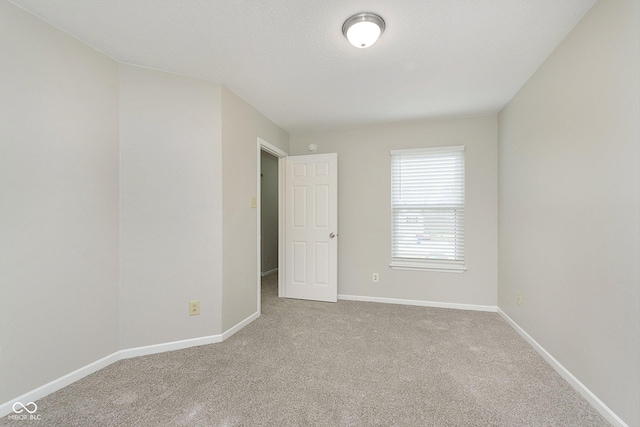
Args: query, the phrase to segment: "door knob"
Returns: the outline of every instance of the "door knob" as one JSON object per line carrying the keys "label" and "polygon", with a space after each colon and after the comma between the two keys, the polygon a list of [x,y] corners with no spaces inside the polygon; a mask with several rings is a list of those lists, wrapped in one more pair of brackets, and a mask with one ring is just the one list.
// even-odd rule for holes
{"label": "door knob", "polygon": [[332,232],[333,233],[330,233],[329,237],[331,238],[335,238],[336,236],[336,234]]}

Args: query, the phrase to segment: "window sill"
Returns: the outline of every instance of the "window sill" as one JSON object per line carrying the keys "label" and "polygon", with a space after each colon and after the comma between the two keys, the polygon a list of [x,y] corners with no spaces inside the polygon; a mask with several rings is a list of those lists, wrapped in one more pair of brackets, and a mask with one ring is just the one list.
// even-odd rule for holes
{"label": "window sill", "polygon": [[451,265],[431,263],[423,263],[401,262],[392,262],[388,265],[394,269],[409,270],[432,271],[437,272],[462,273],[467,270],[466,266]]}

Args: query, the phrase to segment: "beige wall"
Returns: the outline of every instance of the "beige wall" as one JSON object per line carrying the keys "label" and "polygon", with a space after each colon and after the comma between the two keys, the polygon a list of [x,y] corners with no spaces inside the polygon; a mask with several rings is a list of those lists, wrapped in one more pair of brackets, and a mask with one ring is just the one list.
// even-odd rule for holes
{"label": "beige wall", "polygon": [[0,197],[0,404],[108,355],[118,350],[118,64],[94,50],[7,2],[0,2]]}
{"label": "beige wall", "polygon": [[[593,7],[499,115],[500,238],[499,306],[608,406],[631,426],[640,425],[640,309],[640,244],[639,221],[640,175],[639,4],[637,0],[603,0]],[[517,292],[522,293],[522,306],[515,304]]]}
{"label": "beige wall", "polygon": [[[132,66],[120,65],[121,226],[121,282],[120,307],[121,347],[129,348],[218,334],[221,330],[222,243],[221,88],[219,84]],[[199,316],[189,316],[188,306],[189,300],[199,300],[201,312]]]}
{"label": "beige wall", "polygon": [[222,327],[224,331],[257,312],[257,279],[259,270],[257,248],[257,210],[250,207],[251,197],[257,197],[257,148],[257,138],[259,137],[285,151],[289,151],[289,134],[283,130],[242,99],[223,86],[222,91],[222,127],[223,187],[223,292]]}
{"label": "beige wall", "polygon": [[[339,231],[338,294],[481,305],[497,305],[497,129],[496,116],[479,117],[391,124],[348,130],[308,134],[291,135],[291,151],[293,155],[308,154],[307,145],[313,143],[318,146],[317,153],[338,152],[338,211]],[[440,146],[465,144],[466,176],[465,236],[467,271],[461,274],[424,271],[414,271],[391,269],[390,166],[390,150],[397,149]],[[380,283],[371,283],[372,272],[379,273]]]}
{"label": "beige wall", "polygon": [[[0,115],[0,183],[0,299],[5,304],[0,313],[0,402],[7,401],[122,349],[218,334],[256,312],[257,244],[255,210],[249,208],[250,197],[257,195],[257,136],[287,151],[290,147],[288,134],[222,85],[118,63],[5,1],[0,1],[0,96],[6,108]],[[223,241],[223,202],[222,134],[223,103],[225,114],[225,236]],[[201,301],[201,316],[188,317],[188,300]],[[225,314],[223,319],[223,243],[226,253]]]}
{"label": "beige wall", "polygon": [[261,154],[261,233],[262,240],[261,267],[261,272],[270,272],[278,267],[278,165],[278,159],[274,156],[263,151]]}

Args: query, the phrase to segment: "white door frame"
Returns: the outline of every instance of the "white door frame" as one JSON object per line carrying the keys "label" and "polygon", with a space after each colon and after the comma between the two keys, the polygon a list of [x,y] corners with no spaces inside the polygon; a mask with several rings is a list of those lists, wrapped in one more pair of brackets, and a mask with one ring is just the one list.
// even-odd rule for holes
{"label": "white door frame", "polygon": [[278,297],[284,296],[284,287],[285,279],[284,275],[285,269],[285,224],[284,220],[285,210],[285,194],[284,190],[285,176],[284,158],[289,154],[259,137],[257,139],[257,240],[257,313],[261,314],[261,242],[261,151],[264,151],[278,158],[278,273]]}

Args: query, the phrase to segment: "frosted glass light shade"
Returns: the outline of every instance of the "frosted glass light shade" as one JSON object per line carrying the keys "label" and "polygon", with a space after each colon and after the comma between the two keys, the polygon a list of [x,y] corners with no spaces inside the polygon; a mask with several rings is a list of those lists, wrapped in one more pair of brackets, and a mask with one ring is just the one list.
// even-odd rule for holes
{"label": "frosted glass light shade", "polygon": [[350,17],[343,25],[343,33],[352,45],[358,48],[367,48],[374,44],[385,29],[385,22],[380,16],[370,13],[362,13]]}
{"label": "frosted glass light shade", "polygon": [[364,22],[359,22],[350,27],[346,34],[347,38],[352,45],[358,48],[365,48],[374,44],[378,39],[381,32],[379,27],[375,23],[363,21]]}

